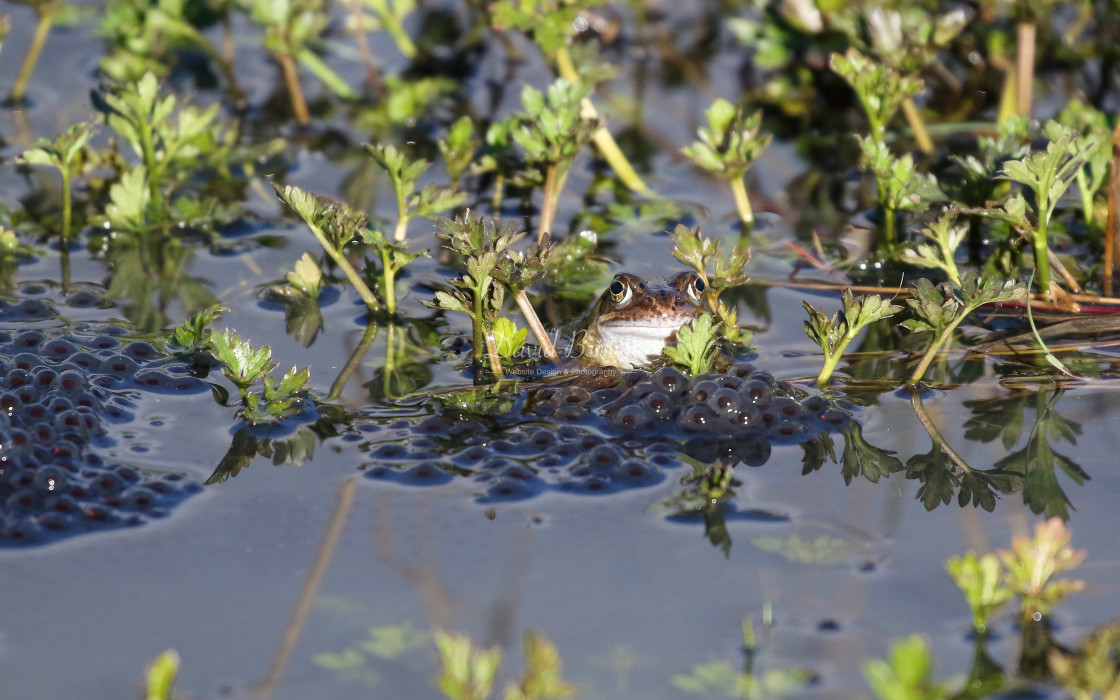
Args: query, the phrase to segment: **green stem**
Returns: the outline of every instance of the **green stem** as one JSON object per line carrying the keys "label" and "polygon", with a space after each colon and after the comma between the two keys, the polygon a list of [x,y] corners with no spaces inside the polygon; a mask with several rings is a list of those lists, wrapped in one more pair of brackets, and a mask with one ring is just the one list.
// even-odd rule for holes
{"label": "green stem", "polygon": [[[654,196],[653,192],[642,180],[605,126],[600,126],[593,134],[592,139],[601,154],[622,182],[634,192],[647,196]],[[563,79],[573,84],[577,83],[580,79],[566,47],[562,46],[556,50],[555,59],[558,72]],[[590,98],[584,98],[581,102],[581,116],[592,119],[597,119],[598,115]]]}
{"label": "green stem", "polygon": [[146,172],[152,205],[158,211],[162,212],[164,203],[162,192],[158,187],[161,181],[159,165],[156,161],[155,147],[153,141],[153,129],[149,119],[151,115],[141,115],[137,128],[137,132],[139,136],[143,159]]}
{"label": "green stem", "polygon": [[821,371],[815,381],[816,387],[823,388],[828,382],[831,376],[835,370],[847,347],[855,338],[859,333],[862,328],[849,328],[846,332],[831,350],[825,352],[825,360]]}
{"label": "green stem", "polygon": [[339,97],[345,100],[356,100],[361,96],[316,54],[310,50],[305,48],[297,56],[298,61]]}
{"label": "green stem", "polygon": [[54,20],[55,9],[51,8],[41,11],[30,45],[10,94],[9,99],[14,102],[23,102],[28,84]]}
{"label": "green stem", "polygon": [[749,229],[753,226],[754,218],[753,213],[744,181],[741,177],[736,177],[728,181],[731,188],[739,215],[745,229]]}
{"label": "green stem", "polygon": [[62,248],[64,249],[68,247],[70,235],[72,214],[71,195],[71,178],[68,166],[60,169],[62,180],[63,215],[62,226]]}
{"label": "green stem", "polygon": [[919,365],[915,370],[908,382],[908,386],[915,387],[921,380],[932,362],[960,324],[976,307],[967,307],[947,325],[942,334],[934,340],[924,355]]}
{"label": "green stem", "polygon": [[383,293],[387,310],[391,314],[396,314],[395,283],[395,274],[396,270],[391,266],[390,253],[387,249],[380,251],[382,265]]}
{"label": "green stem", "polygon": [[1048,201],[1048,195],[1043,191],[1038,191],[1038,225],[1033,236],[1033,243],[1034,253],[1039,282],[1039,289],[1044,298],[1051,299],[1051,271],[1048,253],[1047,233],[1049,216]]}
{"label": "green stem", "polygon": [[485,340],[485,322],[483,316],[483,310],[485,283],[490,280],[487,277],[481,289],[477,288],[474,289],[473,300],[474,312],[472,316],[473,345],[472,350],[472,355],[473,359],[479,362],[483,361],[483,356],[486,345]]}
{"label": "green stem", "polygon": [[1077,170],[1075,176],[1080,196],[1084,222],[1089,230],[1093,232],[1097,230],[1094,213],[1094,192],[1090,190],[1087,176],[1083,167]]}
{"label": "green stem", "polygon": [[327,253],[339,268],[343,270],[344,274],[362,298],[370,312],[377,312],[381,310],[381,305],[358,273],[345,257],[332,246],[325,235],[319,227],[307,221],[309,227]]}
{"label": "green stem", "polygon": [[890,246],[893,246],[895,242],[896,213],[894,208],[889,206],[883,206],[884,231],[886,243]]}
{"label": "green stem", "polygon": [[390,10],[383,1],[372,5],[385,29],[393,39],[402,55],[412,61],[418,54],[417,47],[405,31],[400,17]]}

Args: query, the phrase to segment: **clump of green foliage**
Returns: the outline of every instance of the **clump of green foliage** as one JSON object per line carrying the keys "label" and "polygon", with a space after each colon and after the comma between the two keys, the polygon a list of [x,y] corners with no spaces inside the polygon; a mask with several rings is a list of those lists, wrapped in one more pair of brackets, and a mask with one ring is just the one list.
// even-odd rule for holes
{"label": "clump of green foliage", "polygon": [[981,278],[977,273],[969,271],[958,284],[944,284],[940,289],[924,278],[920,279],[912,289],[912,296],[905,301],[916,317],[903,322],[902,326],[915,333],[934,333],[931,342],[909,381],[910,386],[916,386],[923,378],[930,365],[956,329],[968,315],[985,304],[1020,300],[1026,298],[1026,288],[1015,280],[1002,281],[993,276]]}
{"label": "clump of green foliage", "polygon": [[719,298],[725,290],[746,284],[749,279],[745,270],[750,258],[750,249],[742,240],[725,254],[723,250],[721,237],[710,238],[702,235],[698,228],[693,229],[679,223],[670,235],[673,245],[671,252],[678,261],[694,270],[703,282],[702,298],[718,324],[716,328],[724,337],[736,342],[745,343],[749,341],[750,335],[742,330],[738,322],[737,311]]}
{"label": "clump of green foliage", "polygon": [[198,176],[201,169],[228,169],[237,132],[218,119],[219,104],[200,110],[192,105],[180,106],[175,95],[159,96],[159,83],[154,74],[148,73],[136,83],[125,85],[102,95],[108,109],[104,116],[106,124],[130,146],[140,160],[139,164],[125,167],[117,183],[110,187],[106,217],[115,229],[133,233],[169,232],[173,223],[188,222],[194,218],[213,218],[213,210],[220,208],[215,198],[182,195],[187,183]]}
{"label": "clump of green foliage", "polygon": [[891,303],[881,297],[874,295],[855,297],[849,289],[842,292],[842,310],[830,317],[804,300],[803,305],[809,316],[809,320],[804,323],[804,329],[809,338],[821,347],[825,357],[821,371],[816,379],[817,386],[822,387],[827,384],[847,347],[865,327],[889,317],[901,311],[902,307]]}
{"label": "clump of green foliage", "polygon": [[[227,330],[210,334],[209,339],[213,353],[221,364],[224,374],[238,389],[242,402],[238,413],[251,424],[272,423],[292,417],[302,411],[306,398],[310,368],[300,370],[294,366],[286,372],[278,383],[270,373],[279,365],[272,362],[272,352],[269,346],[255,348],[247,341],[241,339],[238,332]],[[254,392],[254,387],[259,384],[261,388]]]}
{"label": "clump of green foliage", "polygon": [[685,369],[694,376],[710,370],[718,353],[718,325],[714,324],[712,316],[706,312],[678,330],[676,345],[665,347],[663,352],[673,363]]}
{"label": "clump of green foliage", "polygon": [[895,158],[888,149],[886,137],[888,125],[904,102],[923,89],[922,81],[915,77],[900,74],[897,70],[864,55],[854,48],[849,48],[845,54],[834,53],[830,58],[830,67],[852,87],[865,111],[870,127],[870,137],[860,139],[860,145],[876,180],[878,202],[883,218],[882,230],[887,244],[893,244],[896,236],[896,211],[918,207],[915,197],[921,199],[931,180],[916,174],[912,157]]}
{"label": "clump of green foliage", "polygon": [[[467,636],[440,630],[434,633],[434,639],[442,661],[442,669],[436,680],[440,691],[450,700],[485,700],[491,696],[502,653],[496,648],[478,649]],[[554,644],[542,635],[531,632],[525,636],[524,649],[526,668],[520,680],[507,686],[504,696],[505,700],[539,700],[575,697],[576,687],[560,678],[561,661]]]}
{"label": "clump of green foliage", "polygon": [[437,221],[437,237],[445,242],[452,251],[464,258],[465,274],[451,282],[451,290],[436,292],[434,300],[423,302],[429,307],[446,311],[455,311],[467,314],[471,318],[473,339],[472,358],[480,363],[485,355],[487,333],[491,331],[500,314],[505,296],[505,286],[495,279],[494,272],[498,265],[500,256],[504,256],[513,244],[526,236],[524,232],[517,232],[513,222],[503,222],[497,225],[479,218],[472,218],[469,214],[453,219],[442,218]]}
{"label": "clump of green foliage", "polygon": [[81,168],[81,162],[87,155],[87,143],[95,131],[95,125],[86,121],[72,126],[52,141],[48,139],[40,139],[34,148],[26,150],[17,161],[31,165],[45,165],[53,167],[60,172],[62,183],[62,220],[60,234],[64,248],[69,244],[71,233],[72,211],[72,198],[71,191],[73,174]]}
{"label": "clump of green foliage", "polygon": [[737,108],[721,97],[705,113],[709,125],[698,130],[699,140],[681,150],[684,154],[704,169],[716,176],[727,181],[733,193],[736,206],[742,224],[748,228],[754,224],[754,217],[743,177],[771,142],[773,136],[761,131],[761,112],[746,116],[741,106]]}

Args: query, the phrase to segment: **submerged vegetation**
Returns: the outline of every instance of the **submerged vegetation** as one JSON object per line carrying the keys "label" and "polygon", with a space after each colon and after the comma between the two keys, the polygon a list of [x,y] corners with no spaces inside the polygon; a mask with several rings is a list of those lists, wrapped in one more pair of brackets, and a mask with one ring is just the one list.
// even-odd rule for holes
{"label": "submerged vegetation", "polygon": [[[107,1],[100,16],[60,0],[28,1],[26,55],[0,54],[12,69],[2,145],[7,166],[0,212],[0,303],[13,365],[0,394],[7,396],[75,356],[108,397],[117,350],[19,334],[25,322],[74,327],[120,322],[149,357],[175,355],[193,390],[206,386],[231,425],[229,449],[205,483],[223,483],[261,456],[277,464],[302,464],[320,447],[357,450],[365,478],[413,486],[461,482],[486,507],[555,492],[590,494],[653,486],[682,470],[656,510],[671,522],[700,522],[711,545],[730,558],[734,519],[784,520],[783,514],[747,507],[743,465],[762,466],[774,450],[800,450],[802,475],[835,468],[844,484],[912,481],[913,499],[931,511],[954,503],[991,512],[1003,498],[1047,521],[999,554],[968,554],[947,564],[971,611],[976,663],[965,683],[933,680],[931,647],[921,636],[904,639],[863,669],[873,693],[884,698],[979,697],[1045,683],[1080,697],[1117,696],[1115,622],[1088,636],[1076,652],[1055,642],[1050,619],[1079,582],[1053,578],[1084,558],[1069,547],[1070,483],[1081,486],[1091,475],[1057,446],[1074,445],[1084,429],[1061,401],[1115,377],[1117,244],[1120,240],[1120,7],[1115,0],[979,2],[951,11],[923,0],[883,3],[753,0],[685,5],[567,0],[424,3],[407,0]],[[622,266],[669,278],[673,260],[695,272],[687,324],[630,324],[665,349],[621,373],[581,363],[587,307],[605,289],[623,299],[635,290],[610,282]],[[816,679],[809,668],[754,669],[757,641],[746,623],[744,668],[717,661],[673,678],[680,692],[738,695],[793,693]],[[461,636],[437,631],[441,691],[449,698],[494,697],[500,653]],[[569,697],[555,648],[541,636],[525,639],[526,673],[505,689],[505,698]],[[65,89],[91,99],[52,103],[50,42],[78,29],[105,48]],[[54,485],[7,480],[1,493],[24,527],[0,510],[0,542],[39,521]],[[753,547],[800,564],[832,566],[848,555],[839,539],[755,538]],[[987,658],[984,646],[1000,624],[1024,638],[1017,671],[1006,671]],[[148,696],[169,697],[178,659],[169,652],[148,669]],[[1,429],[30,465],[25,427],[9,420]],[[74,345],[40,366],[15,351],[42,352],[54,341]],[[369,657],[342,652],[319,665],[342,670]],[[910,431],[873,428],[881,407]],[[899,434],[929,436],[929,451],[908,449]],[[263,319],[282,312],[290,344]],[[1020,605],[1012,627],[999,614],[1013,601]],[[800,321],[808,339],[784,335]],[[56,434],[40,414],[43,441]]]}

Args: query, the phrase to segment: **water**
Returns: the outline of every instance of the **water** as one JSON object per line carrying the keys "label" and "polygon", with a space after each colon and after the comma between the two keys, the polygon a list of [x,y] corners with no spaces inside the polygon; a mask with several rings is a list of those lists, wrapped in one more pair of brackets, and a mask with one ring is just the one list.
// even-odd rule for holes
{"label": "water", "polygon": [[[375,398],[388,340],[381,333],[337,402],[355,414],[338,421],[311,412],[280,433],[240,431],[232,410],[206,393],[173,399],[144,392],[135,398],[135,422],[108,428],[97,454],[204,484],[223,460],[240,470],[138,527],[70,537],[43,547],[0,550],[0,586],[10,602],[0,624],[0,675],[6,696],[117,698],[132,691],[146,664],[165,648],[175,648],[184,660],[178,687],[200,697],[244,696],[263,682],[276,698],[434,697],[435,651],[424,636],[437,626],[458,629],[504,649],[506,679],[520,673],[520,637],[534,627],[557,643],[567,678],[581,684],[585,698],[682,698],[673,679],[711,662],[743,669],[742,623],[749,619],[759,641],[755,670],[809,668],[817,679],[796,694],[824,698],[866,696],[861,661],[886,654],[888,641],[918,632],[929,638],[940,678],[965,672],[972,657],[968,608],[942,567],[948,556],[1003,547],[1038,521],[1018,491],[1001,495],[993,513],[951,503],[928,510],[918,498],[921,482],[904,471],[867,476],[930,451],[930,440],[905,396],[888,391],[853,392],[867,450],[858,471],[828,459],[806,472],[802,445],[775,445],[763,466],[737,468],[734,500],[727,508],[673,515],[690,468],[677,460],[648,483],[595,497],[550,489],[523,500],[489,499],[486,484],[461,476],[429,487],[367,477],[378,463],[363,427],[424,415],[428,407],[400,407]],[[1068,499],[1075,546],[1089,550],[1088,562],[1077,574],[1090,588],[1062,605],[1056,619],[1059,639],[1070,645],[1116,613],[1119,542],[1112,527],[1117,439],[1108,417],[1116,408],[1112,382],[1103,380],[1056,394],[1025,392],[999,380],[1024,369],[1013,361],[968,359],[955,352],[949,366],[976,381],[925,396],[925,408],[946,439],[975,469],[988,469],[1025,448],[1040,414],[1052,428],[1051,445],[1089,477],[1078,485],[1074,468],[1030,469],[1030,506],[1055,509]],[[191,282],[165,294],[138,285],[138,267],[106,264],[82,248],[72,254],[72,279],[95,290],[122,290],[111,306],[68,311],[67,320],[98,325],[155,318],[168,327],[211,300],[231,307],[222,322],[258,344],[270,344],[280,368],[311,365],[313,392],[323,397],[361,338],[365,314],[349,288],[322,306],[323,327],[310,347],[285,332],[283,311],[259,300],[260,288],[281,278],[303,251],[318,249],[310,233],[281,210],[267,185],[247,191],[244,208],[255,214],[233,253],[191,244],[176,273]],[[810,166],[788,142],[769,149],[749,180],[764,224],[749,270],[757,283],[742,296],[743,322],[755,329],[753,364],[785,380],[812,378],[820,367],[819,350],[803,335],[801,299],[835,310],[834,296],[767,284],[786,280],[792,258],[782,242],[794,239],[794,180]],[[676,85],[644,77],[643,133],[655,142],[648,179],[656,191],[694,206],[694,219],[710,235],[737,236],[729,192],[696,174],[674,150],[692,139],[702,106],[737,89],[735,49],[725,45],[705,67],[711,81]],[[7,159],[86,114],[100,42],[84,27],[54,32],[32,85],[30,107],[0,114]],[[380,172],[366,190],[347,184],[363,156],[309,138],[287,149],[288,181],[328,195],[367,197],[371,219],[396,219],[391,194]],[[677,270],[667,234],[636,225],[608,238],[613,269],[662,276]],[[252,105],[267,99],[274,77],[247,22],[238,19],[238,69]],[[402,315],[426,318],[427,285],[451,274],[437,259],[419,259],[411,268]],[[848,368],[860,380],[900,370],[906,355],[870,338]],[[557,219],[563,229],[587,208],[582,196],[592,181],[591,159],[584,154],[572,170]],[[483,113],[490,105],[487,83],[504,75],[504,58],[491,48],[464,84],[469,103]],[[31,17],[15,7],[13,31],[0,58],[0,89],[10,85]],[[14,209],[35,183],[56,181],[38,170],[30,181],[8,166],[0,172],[0,201]],[[42,246],[37,258],[17,269],[17,282],[58,279],[59,250]],[[1016,663],[1017,635],[1005,614],[987,651],[1007,667]],[[609,88],[621,104],[610,124],[623,125],[639,78],[633,63]],[[448,359],[430,364],[430,387],[468,384],[463,367]],[[523,41],[528,58],[516,78],[543,84],[548,72]],[[437,249],[433,226],[418,219],[409,228],[414,247]],[[247,115],[254,133],[294,133],[258,110]],[[367,138],[338,111],[327,119],[355,145]],[[374,47],[392,75],[404,65],[382,35]],[[394,632],[414,641],[393,654],[368,641]],[[690,41],[686,11],[658,26]],[[361,80],[360,64],[339,58],[333,65],[355,85]],[[469,334],[465,320],[449,315],[441,334]],[[512,82],[496,102],[501,113],[518,106]],[[838,460],[849,436],[830,435]],[[510,218],[532,211],[506,200]],[[1112,359],[1105,352],[1089,358],[1107,369]],[[34,325],[21,321],[3,324],[9,333]],[[999,428],[1023,424],[1005,443]],[[286,629],[298,633],[298,643],[284,647]],[[304,618],[297,613],[302,594],[311,602]]]}

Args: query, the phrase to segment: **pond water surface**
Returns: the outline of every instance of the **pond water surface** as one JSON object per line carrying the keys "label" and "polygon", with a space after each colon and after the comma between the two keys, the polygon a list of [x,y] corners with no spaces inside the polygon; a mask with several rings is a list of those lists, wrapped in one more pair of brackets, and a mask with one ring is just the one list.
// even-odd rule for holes
{"label": "pond water surface", "polygon": [[[1008,546],[1011,536],[1031,531],[1039,516],[1067,509],[1076,547],[1089,550],[1078,575],[1090,588],[1062,605],[1054,620],[1059,638],[1071,644],[1118,613],[1120,558],[1114,503],[1119,490],[1116,385],[1104,379],[1062,391],[999,382],[1020,366],[951,352],[947,387],[924,394],[924,408],[966,462],[982,470],[1021,452],[1032,493],[1001,493],[992,513],[950,500],[933,508],[916,470],[891,470],[932,449],[908,395],[882,383],[877,391],[848,393],[858,430],[825,434],[832,458],[799,444],[774,444],[763,463],[735,470],[734,498],[717,508],[676,510],[692,468],[677,458],[659,464],[643,453],[654,477],[599,495],[545,488],[531,497],[497,497],[470,474],[399,478],[392,459],[376,451],[387,430],[412,433],[431,407],[385,400],[381,384],[388,332],[381,332],[335,403],[338,411],[312,410],[273,431],[248,428],[208,390],[175,392],[135,386],[127,396],[129,420],[106,421],[89,449],[105,462],[193,484],[191,492],[139,522],[21,547],[1,540],[0,695],[13,698],[120,698],[133,694],[146,663],[169,647],[184,661],[177,687],[196,697],[244,697],[263,687],[275,698],[437,697],[431,629],[448,627],[504,649],[506,679],[519,673],[521,636],[537,628],[557,644],[567,677],[589,698],[677,698],[688,696],[679,679],[708,663],[744,670],[743,623],[749,621],[758,640],[755,671],[805,669],[813,680],[793,694],[811,697],[866,697],[861,664],[886,654],[890,641],[919,632],[930,640],[938,678],[966,672],[974,655],[968,607],[943,568],[947,557]],[[97,250],[87,227],[70,257],[72,283],[101,297],[99,305],[74,307],[59,288],[59,246],[39,243],[37,256],[17,269],[4,299],[17,304],[34,284],[57,315],[0,322],[12,336],[33,328],[52,338],[87,323],[90,336],[123,328],[122,343],[148,339],[213,301],[230,308],[219,323],[272,350],[281,368],[310,366],[312,392],[324,396],[362,338],[366,315],[356,292],[340,283],[321,302],[322,329],[308,346],[286,331],[283,307],[263,300],[261,292],[318,243],[257,180],[245,193],[243,222],[225,232],[227,248],[186,241],[174,254],[176,283],[164,287],[129,255]],[[835,311],[837,296],[783,285],[794,267],[784,242],[797,240],[797,178],[810,167],[788,141],[768,149],[748,180],[761,220],[739,313],[754,331],[750,361],[759,369],[804,388],[820,367],[820,350],[803,334],[803,299]],[[626,124],[640,83],[641,134],[653,143],[646,177],[654,190],[688,206],[707,235],[739,236],[731,198],[721,183],[701,177],[675,150],[692,140],[705,104],[739,91],[740,52],[725,42],[706,65],[705,80],[673,84],[656,78],[639,83],[640,62],[630,61],[599,101],[613,123]],[[366,170],[357,146],[367,137],[338,109],[302,136],[258,107],[270,98],[276,73],[259,47],[259,31],[238,16],[234,31],[252,131],[294,137],[283,153],[284,181],[346,200],[357,190],[372,219],[396,220],[388,179]],[[53,31],[25,107],[7,107],[0,116],[6,160],[88,114],[101,42],[83,24]],[[611,270],[666,277],[678,271],[663,222],[647,228],[631,223],[602,234]],[[485,113],[507,70],[500,49],[476,54],[462,91],[477,111]],[[401,316],[428,320],[430,285],[456,273],[437,259],[422,258],[411,266]],[[560,204],[559,229],[600,205],[589,192],[595,170],[586,153],[576,161]],[[417,389],[470,385],[461,358],[430,345],[422,350],[430,375]],[[12,31],[0,56],[0,89],[7,91],[26,45],[32,13],[15,5]],[[14,211],[51,176],[0,167],[0,202]],[[907,355],[869,342],[843,371],[861,380],[903,363]],[[1064,469],[1029,461],[1038,417],[1066,427],[1050,431],[1051,446],[1077,466]],[[1008,615],[997,619],[987,653],[1006,666],[1014,666],[1019,638]],[[546,85],[549,73],[527,44],[514,81]],[[406,66],[387,37],[375,33],[374,49],[391,76]],[[687,46],[696,19],[684,8],[662,21]],[[414,246],[438,249],[434,225],[420,218],[409,226]],[[331,62],[353,84],[361,83],[361,65],[345,52]],[[465,320],[448,315],[441,337],[470,337]],[[870,448],[845,466],[842,457],[859,433]],[[518,89],[499,91],[498,113],[517,108]],[[535,207],[506,200],[506,217],[535,215]],[[505,437],[496,430],[477,443],[486,450]],[[1088,358],[1107,368],[1113,359],[1103,351]],[[217,93],[195,89],[198,102],[212,102]],[[191,93],[191,81],[179,74],[176,87]],[[230,389],[214,372],[205,381]]]}

